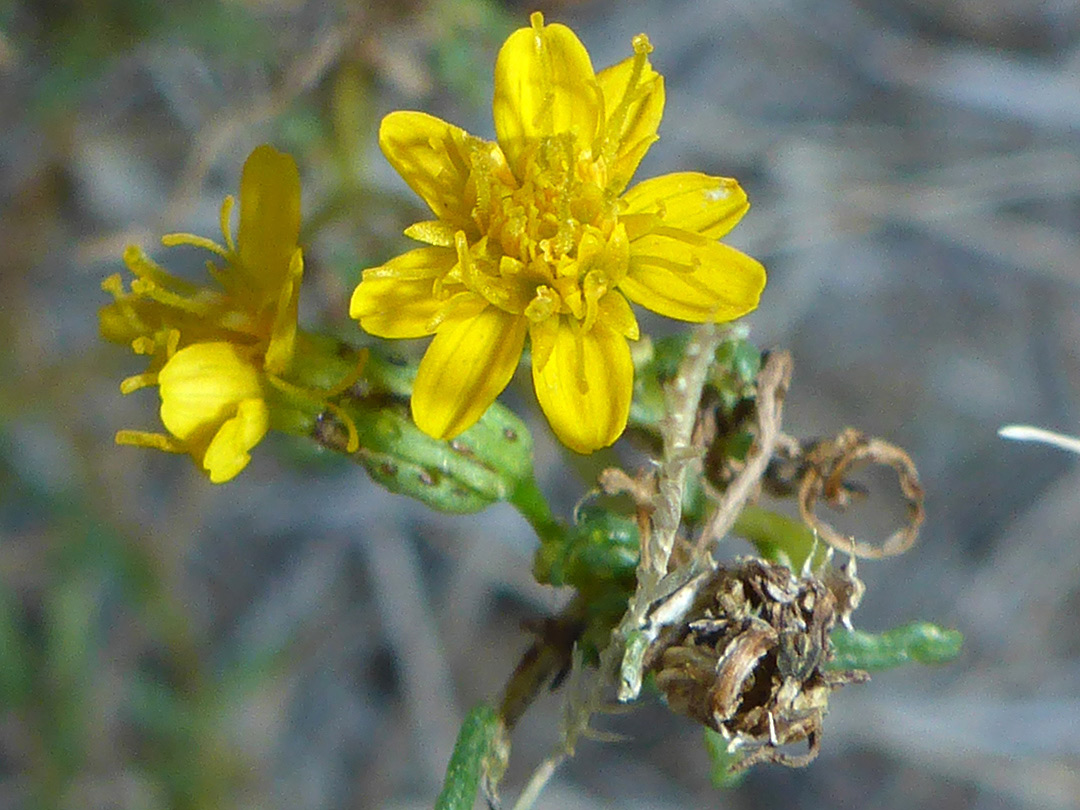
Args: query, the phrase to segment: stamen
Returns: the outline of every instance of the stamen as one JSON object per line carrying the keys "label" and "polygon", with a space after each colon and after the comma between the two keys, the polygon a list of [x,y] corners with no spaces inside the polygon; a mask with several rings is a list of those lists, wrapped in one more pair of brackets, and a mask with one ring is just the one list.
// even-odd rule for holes
{"label": "stamen", "polygon": [[458,231],[455,235],[455,244],[462,281],[468,289],[475,289],[475,270],[472,258],[470,254],[467,238],[463,231]]}
{"label": "stamen", "polygon": [[137,333],[147,331],[148,327],[140,316],[133,303],[134,294],[128,294],[123,288],[123,283],[119,274],[114,274],[102,282],[102,289],[114,296],[114,303],[110,307],[114,307],[119,316],[131,332]]}
{"label": "stamen", "polygon": [[111,294],[118,302],[124,295],[123,282],[119,273],[115,273],[102,281],[101,285],[101,289],[106,292]]}
{"label": "stamen", "polygon": [[475,183],[476,201],[473,217],[478,227],[483,231],[490,227],[490,221],[495,208],[494,201],[498,198],[493,189],[493,181],[491,167],[491,156],[478,146],[472,145],[468,153],[471,171],[471,176]]}
{"label": "stamen", "polygon": [[646,34],[638,34],[633,38],[632,43],[635,53],[628,82],[620,100],[608,117],[607,124],[603,128],[603,139],[599,154],[607,165],[612,165],[624,134],[623,130],[631,105],[643,97],[647,88],[641,84],[642,75],[648,64],[648,55],[652,52],[653,48]]}
{"label": "stamen", "polygon": [[139,355],[153,355],[156,351],[158,345],[154,339],[146,336],[141,336],[134,339],[131,345],[134,352]]}
{"label": "stamen", "polygon": [[335,397],[340,395],[352,387],[360,378],[368,361],[370,353],[366,347],[357,351],[357,362],[353,369],[338,383],[324,392],[327,397]]}
{"label": "stamen", "polygon": [[123,380],[120,385],[120,389],[122,394],[126,395],[138,390],[158,384],[158,374],[155,372],[147,372],[129,377]]}
{"label": "stamen", "polygon": [[227,195],[224,200],[221,208],[220,217],[220,225],[227,249],[231,253],[236,253],[236,248],[231,233],[230,226],[231,214],[235,204],[235,198],[231,195]]}
{"label": "stamen", "polygon": [[338,418],[345,425],[347,432],[347,442],[345,450],[348,453],[355,453],[359,448],[359,441],[358,432],[354,420],[338,405],[327,400],[324,404],[326,408]]}
{"label": "stamen", "polygon": [[211,260],[205,261],[205,267],[209,276],[223,288],[228,290],[232,279],[232,275],[227,268],[221,268]]}
{"label": "stamen", "polygon": [[224,258],[230,257],[228,251],[217,243],[210,239],[193,234],[187,233],[173,233],[162,236],[162,244],[166,246],[171,246],[188,245],[205,249],[210,251]]}
{"label": "stamen", "polygon": [[546,320],[558,311],[559,295],[552,289],[544,284],[536,288],[535,296],[526,307],[524,313],[529,320],[535,323]]}
{"label": "stamen", "polygon": [[147,279],[136,279],[131,286],[133,294],[155,301],[163,305],[200,317],[206,317],[211,311],[211,307],[204,301],[188,298],[161,287]]}
{"label": "stamen", "polygon": [[326,390],[314,388],[307,388],[293,384],[273,374],[267,374],[266,379],[272,386],[288,395],[311,402],[317,402],[332,413],[345,425],[347,433],[346,453],[355,453],[359,448],[359,440],[358,433],[354,420],[338,405],[329,401],[328,397],[337,395],[339,386],[342,391],[354,384],[359,375],[367,358],[366,352],[357,367],[340,383],[332,389]]}
{"label": "stamen", "polygon": [[166,452],[181,454],[187,452],[187,448],[172,437],[163,434],[132,430],[122,430],[117,432],[115,439],[115,444],[145,448],[154,449]]}
{"label": "stamen", "polygon": [[128,269],[138,278],[146,279],[161,287],[174,290],[182,294],[190,295],[195,293],[198,287],[173,275],[151,259],[138,245],[129,245],[124,249],[123,260]]}
{"label": "stamen", "polygon": [[518,277],[522,275],[525,269],[524,263],[518,259],[506,255],[502,255],[499,260],[499,274],[501,278],[506,279]]}

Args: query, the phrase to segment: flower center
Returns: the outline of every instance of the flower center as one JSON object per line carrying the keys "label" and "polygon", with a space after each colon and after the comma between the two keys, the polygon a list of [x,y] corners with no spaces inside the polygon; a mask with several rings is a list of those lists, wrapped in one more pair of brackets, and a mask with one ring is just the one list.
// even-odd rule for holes
{"label": "flower center", "polygon": [[618,225],[618,198],[605,189],[606,175],[604,161],[595,159],[588,150],[578,151],[568,135],[538,139],[532,153],[526,157],[520,182],[500,161],[501,155],[478,151],[474,164],[477,200],[473,216],[483,237],[468,247],[464,255],[459,244],[461,282],[496,306],[536,321],[567,314],[579,319],[587,329],[596,318],[596,302],[619,282],[627,269],[626,232]]}

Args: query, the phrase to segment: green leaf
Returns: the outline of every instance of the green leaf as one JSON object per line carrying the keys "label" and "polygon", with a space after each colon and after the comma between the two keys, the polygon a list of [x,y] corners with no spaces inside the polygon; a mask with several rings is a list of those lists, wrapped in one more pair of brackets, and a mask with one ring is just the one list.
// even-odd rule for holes
{"label": "green leaf", "polygon": [[[800,521],[755,505],[747,505],[739,515],[733,527],[734,533],[749,541],[760,556],[772,562],[783,564],[795,571],[800,571],[807,558],[816,549],[813,531]],[[816,566],[823,561],[826,549],[825,544],[818,544],[814,562]]]}
{"label": "green leaf", "polygon": [[916,622],[879,634],[873,634],[862,631],[839,628],[833,631],[831,638],[834,656],[827,666],[833,670],[855,669],[876,670],[890,669],[908,663],[936,664],[950,661],[959,655],[963,641],[962,635],[959,631],[942,628],[929,622]]}
{"label": "green leaf", "polygon": [[740,400],[753,398],[756,394],[755,385],[757,375],[761,367],[761,354],[757,347],[744,338],[733,334],[722,342],[716,351],[716,361],[710,382],[720,396],[725,409],[732,410]]}
{"label": "green leaf", "polygon": [[[660,423],[665,414],[665,399],[663,384],[676,374],[689,338],[688,332],[655,340],[651,345],[645,344],[635,355],[635,372],[634,391],[629,418],[629,425],[648,434],[658,435]],[[761,353],[752,343],[737,334],[730,334],[717,348],[714,368],[709,380],[709,387],[717,393],[725,409],[730,410],[742,399],[752,398],[755,394],[755,381],[761,366]]]}
{"label": "green leaf", "polygon": [[711,761],[710,779],[714,787],[720,789],[728,789],[738,787],[745,778],[746,771],[735,772],[731,769],[741,758],[740,752],[728,752],[728,743],[721,734],[705,726],[704,731],[704,742]]}
{"label": "green leaf", "polygon": [[666,404],[663,383],[676,373],[688,339],[688,332],[663,338],[648,343],[648,338],[644,337],[635,348],[634,359],[635,366],[634,387],[628,423],[632,427],[658,436],[660,423],[664,416]]}
{"label": "green leaf", "polygon": [[634,520],[591,504],[580,507],[575,525],[569,528],[559,542],[545,542],[538,548],[534,564],[534,572],[538,581],[559,587],[569,585],[586,594],[609,588],[611,584],[618,584],[628,593],[633,590],[640,548],[639,531]]}
{"label": "green leaf", "polygon": [[358,380],[330,401],[354,422],[360,449],[347,455],[348,438],[345,423],[320,397],[319,391],[333,391],[357,369],[362,357],[357,349],[331,338],[303,333],[299,336],[288,383],[296,390],[271,391],[273,428],[293,435],[317,438],[323,447],[340,453],[363,465],[375,481],[391,491],[412,497],[435,509],[453,513],[472,513],[507,499],[533,482],[532,437],[524,423],[500,403],[493,404],[476,424],[452,440],[439,440],[426,435],[415,426],[407,402],[417,368],[373,346]]}
{"label": "green leaf", "polygon": [[745,384],[754,384],[761,367],[761,354],[757,347],[746,340],[736,340],[732,350],[731,367],[736,376]]}
{"label": "green leaf", "polygon": [[524,478],[532,478],[532,440],[527,428],[512,412],[495,402],[474,426],[451,441],[434,439],[416,428],[406,404],[391,401],[373,402],[355,401],[341,403],[344,409],[355,420],[361,447],[353,457],[366,468],[374,480],[391,491],[412,497],[435,509],[453,513],[469,513],[479,511],[496,502],[508,499]]}
{"label": "green leaf", "polygon": [[466,717],[460,731],[448,766],[443,788],[435,804],[435,810],[472,810],[476,799],[483,763],[490,750],[498,728],[498,719],[495,709],[491,704],[483,703],[473,708]]}

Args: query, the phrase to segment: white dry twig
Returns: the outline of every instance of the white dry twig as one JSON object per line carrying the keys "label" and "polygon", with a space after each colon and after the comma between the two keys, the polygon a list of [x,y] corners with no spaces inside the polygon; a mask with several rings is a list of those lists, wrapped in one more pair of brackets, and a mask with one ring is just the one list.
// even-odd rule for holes
{"label": "white dry twig", "polygon": [[998,435],[1003,438],[1021,441],[1028,441],[1046,444],[1080,454],[1080,439],[1074,437],[1037,427],[1024,425],[1006,425],[999,429]]}

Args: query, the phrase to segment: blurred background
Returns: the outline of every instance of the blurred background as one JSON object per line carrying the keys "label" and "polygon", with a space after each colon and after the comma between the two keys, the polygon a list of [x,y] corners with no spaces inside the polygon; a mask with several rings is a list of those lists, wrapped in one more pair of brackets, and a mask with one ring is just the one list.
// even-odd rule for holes
{"label": "blurred background", "polygon": [[[186,459],[112,444],[118,428],[157,429],[154,391],[120,397],[119,380],[142,369],[135,356],[96,337],[101,279],[119,269],[123,245],[137,241],[161,259],[160,234],[180,230],[216,236],[218,208],[252,146],[268,141],[296,156],[304,179],[305,323],[355,335],[346,304],[360,270],[405,248],[401,230],[423,213],[374,145],[378,119],[393,108],[424,109],[490,138],[491,69],[499,43],[536,8],[576,29],[600,68],[627,56],[633,34],[647,31],[668,90],[666,119],[638,176],[688,168],[739,178],[754,207],[729,240],[766,262],[771,278],[750,335],[762,347],[789,347],[796,367],[785,427],[796,436],[830,435],[851,424],[906,447],[921,469],[929,514],[919,546],[903,557],[859,566],[869,590],[855,623],[872,631],[923,618],[960,628],[968,638],[962,658],[947,667],[898,669],[834,696],[820,759],[804,771],[760,766],[734,791],[712,789],[700,728],[652,703],[598,723],[627,742],[584,741],[539,800],[538,808],[1077,808],[1080,786],[1080,467],[1062,451],[998,440],[1000,424],[1022,421],[1080,434],[1080,5],[1066,0],[634,0],[521,4],[479,0],[382,3],[285,0],[52,0],[0,3],[0,620],[0,808],[425,808],[433,803],[463,712],[499,688],[529,641],[519,623],[557,609],[565,596],[531,583],[532,536],[523,521],[502,505],[470,518],[440,516],[373,486],[362,471],[277,437],[258,446],[252,466],[227,486],[211,486]],[[543,697],[516,732],[508,797],[556,741],[560,701]],[[542,485],[565,515],[589,485],[538,427],[537,463]],[[173,248],[168,266],[198,274],[203,256]]]}

